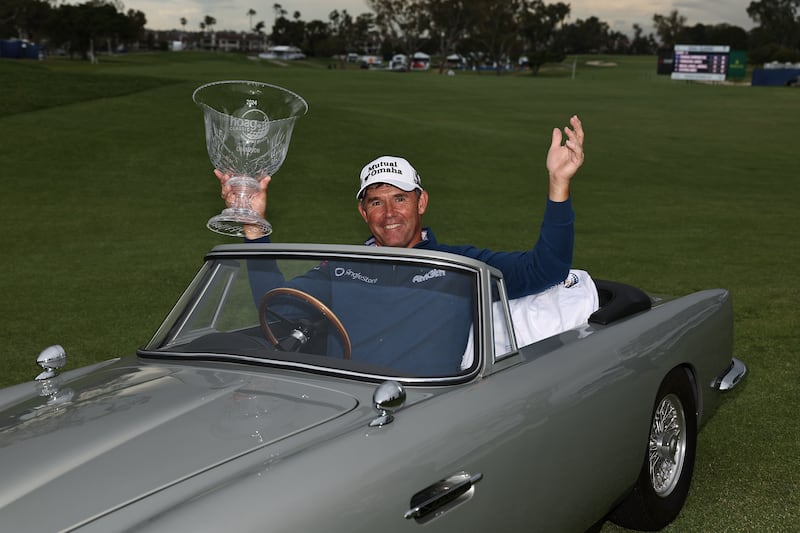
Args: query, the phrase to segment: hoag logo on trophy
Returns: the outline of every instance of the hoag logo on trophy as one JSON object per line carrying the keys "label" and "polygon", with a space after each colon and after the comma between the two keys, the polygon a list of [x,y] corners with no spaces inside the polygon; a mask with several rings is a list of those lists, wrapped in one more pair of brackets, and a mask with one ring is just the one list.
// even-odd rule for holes
{"label": "hoag logo on trophy", "polygon": [[227,182],[235,196],[234,204],[208,220],[207,227],[218,233],[234,236],[242,236],[244,225],[256,225],[267,235],[272,232],[272,226],[251,208],[251,198],[259,192],[259,181],[267,176],[273,176],[281,166],[286,156],[295,120],[309,110],[306,101],[295,93],[280,87],[259,82],[242,80],[213,82],[199,87],[193,93],[193,101],[202,108],[204,115],[206,146],[211,161],[215,168],[230,176]]}
{"label": "hoag logo on trophy", "polygon": [[266,113],[259,109],[249,109],[243,113],[241,118],[235,117],[231,117],[231,130],[240,133],[246,141],[255,142],[259,141],[266,137],[269,131],[269,119]]}

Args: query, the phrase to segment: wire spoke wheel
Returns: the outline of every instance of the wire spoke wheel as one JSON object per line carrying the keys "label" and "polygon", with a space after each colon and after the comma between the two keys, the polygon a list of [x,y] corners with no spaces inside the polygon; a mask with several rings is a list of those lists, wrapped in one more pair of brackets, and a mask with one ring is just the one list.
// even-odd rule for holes
{"label": "wire spoke wheel", "polygon": [[686,421],[682,404],[679,398],[674,393],[663,398],[655,410],[651,429],[649,445],[649,470],[652,486],[656,494],[662,498],[671,494],[680,478],[684,463],[687,440],[686,427]]}
{"label": "wire spoke wheel", "polygon": [[625,528],[646,531],[659,531],[671,523],[680,512],[687,497],[692,477],[696,452],[697,432],[696,397],[688,370],[677,366],[665,376],[655,397],[647,444],[638,478],[628,496],[608,515],[611,521]]}

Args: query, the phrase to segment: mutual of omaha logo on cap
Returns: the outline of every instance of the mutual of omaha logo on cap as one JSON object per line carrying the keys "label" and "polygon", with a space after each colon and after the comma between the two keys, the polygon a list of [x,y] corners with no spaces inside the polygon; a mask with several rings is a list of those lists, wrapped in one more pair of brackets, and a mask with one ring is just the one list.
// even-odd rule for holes
{"label": "mutual of omaha logo on cap", "polygon": [[366,188],[377,183],[384,183],[392,185],[405,191],[422,190],[420,176],[410,163],[404,158],[392,156],[382,156],[365,165],[361,171],[360,176],[360,188],[355,198],[361,199]]}

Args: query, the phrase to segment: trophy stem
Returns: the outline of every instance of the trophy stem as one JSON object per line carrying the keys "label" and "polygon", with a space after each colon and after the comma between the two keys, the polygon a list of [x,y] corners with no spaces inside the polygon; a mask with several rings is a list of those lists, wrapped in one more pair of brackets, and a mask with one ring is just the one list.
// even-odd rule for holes
{"label": "trophy stem", "polygon": [[259,193],[259,182],[254,178],[247,176],[232,176],[227,182],[231,189],[230,194],[234,196],[231,208],[251,211],[250,206],[251,198]]}
{"label": "trophy stem", "polygon": [[244,225],[256,226],[261,229],[264,235],[272,234],[272,226],[255,211],[250,208],[252,199],[259,191],[259,182],[254,178],[247,176],[234,176],[228,180],[231,190],[228,197],[233,196],[230,207],[226,208],[219,214],[208,220],[207,227],[213,231],[226,235],[244,237]]}

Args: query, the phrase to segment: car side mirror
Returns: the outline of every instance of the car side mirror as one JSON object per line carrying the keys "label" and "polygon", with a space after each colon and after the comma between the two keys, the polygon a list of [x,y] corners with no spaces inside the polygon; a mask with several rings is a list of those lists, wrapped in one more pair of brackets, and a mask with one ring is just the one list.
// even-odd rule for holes
{"label": "car side mirror", "polygon": [[375,407],[379,412],[379,416],[372,420],[369,424],[370,427],[381,427],[392,422],[395,419],[392,413],[403,405],[406,399],[406,393],[402,385],[398,382],[390,380],[380,384],[373,394],[373,403]]}
{"label": "car side mirror", "polygon": [[63,368],[66,364],[66,353],[63,347],[59,345],[55,345],[44,348],[37,358],[37,364],[45,370],[35,377],[35,381],[41,381],[53,378],[57,375],[57,370]]}

